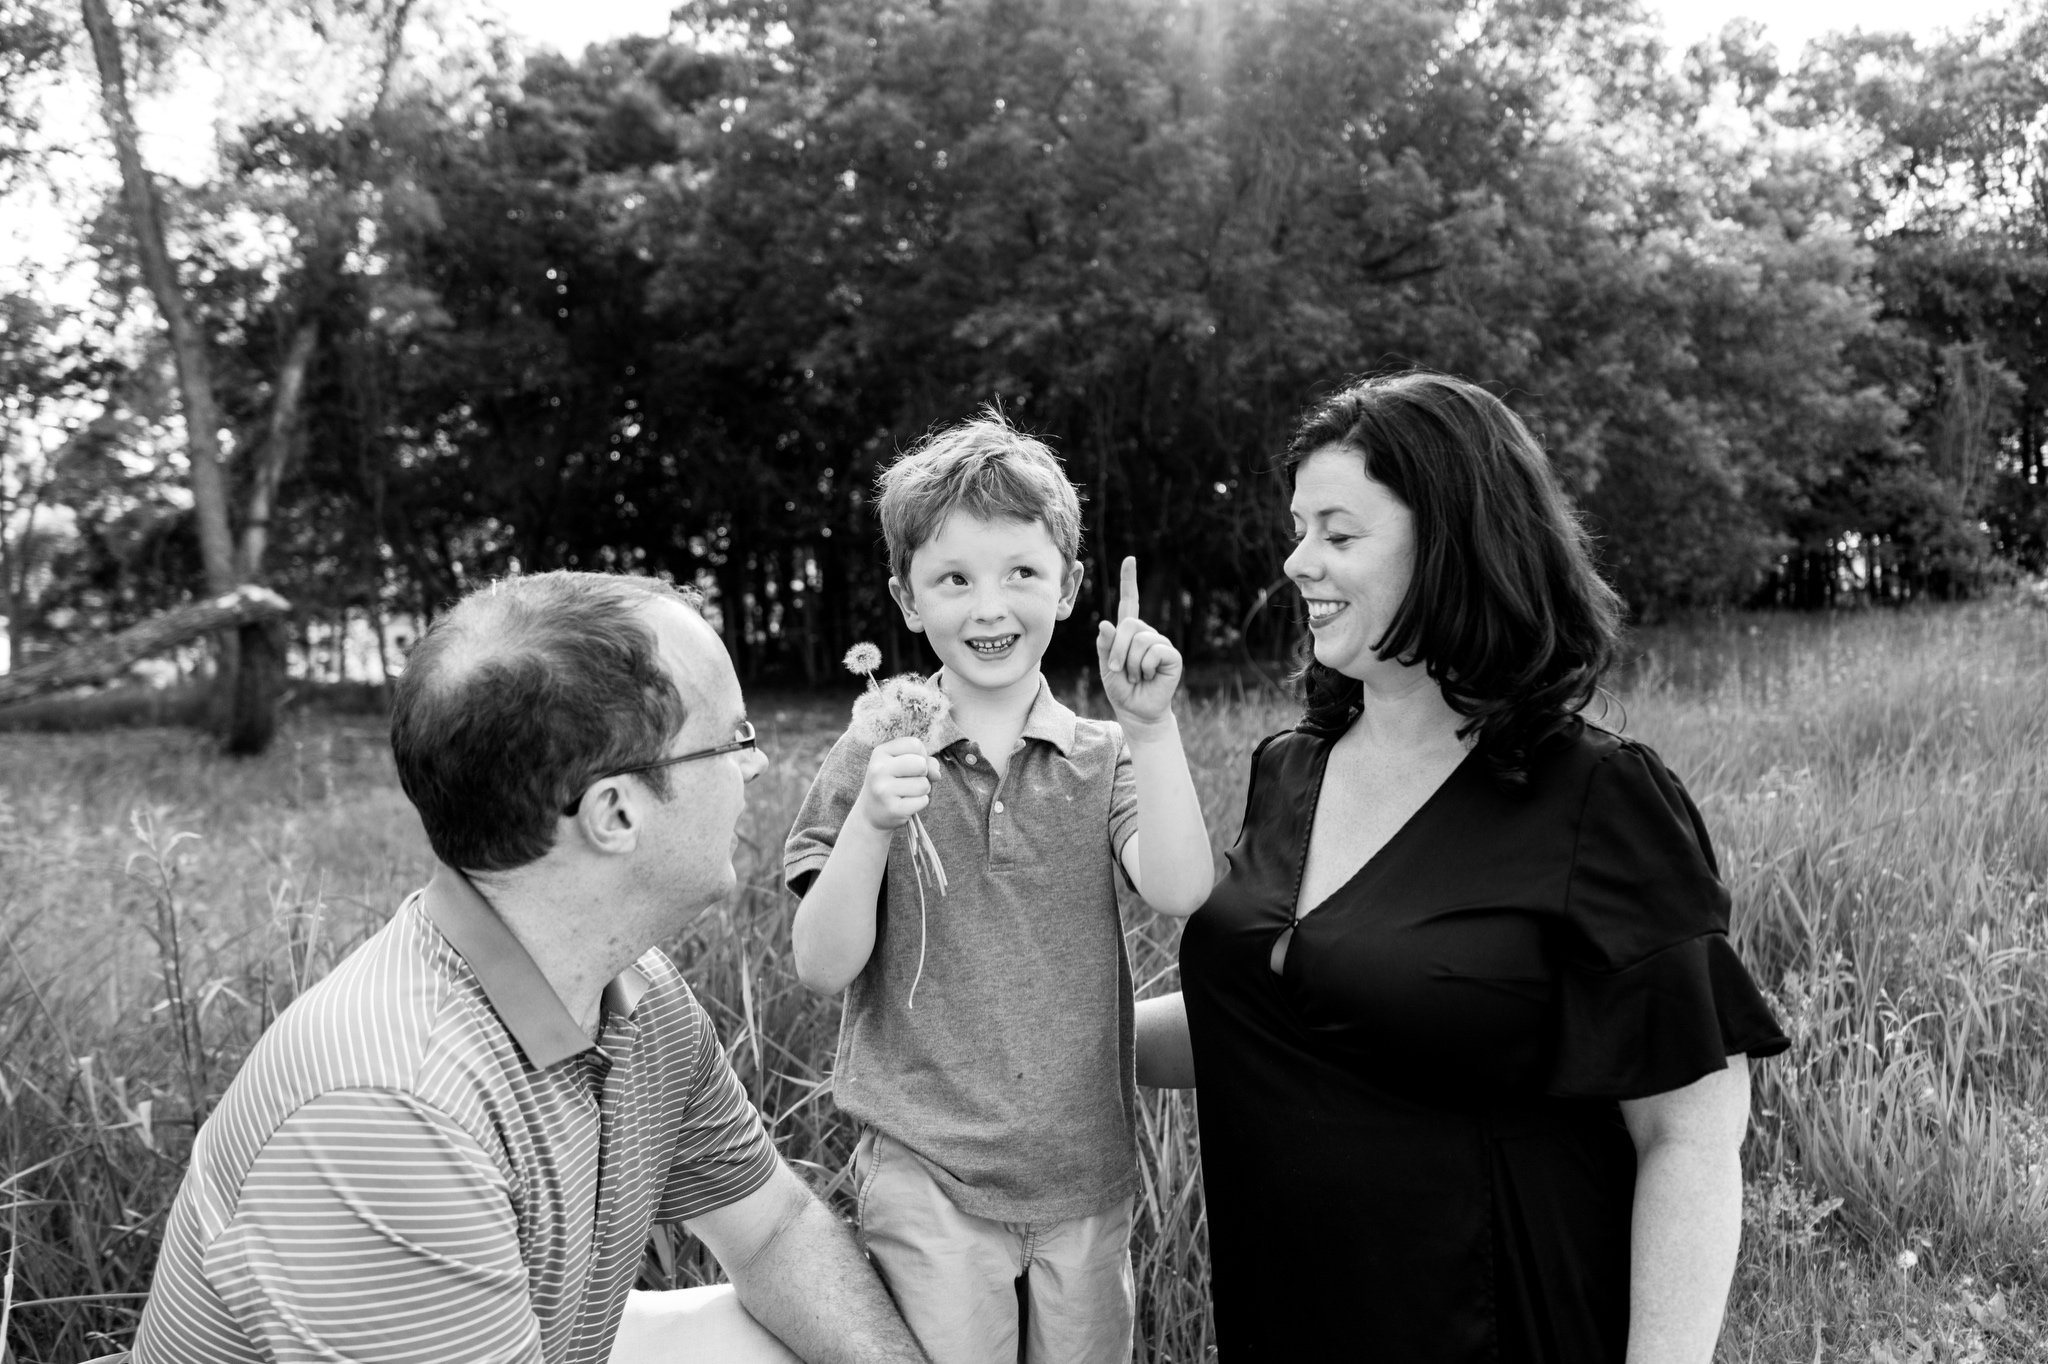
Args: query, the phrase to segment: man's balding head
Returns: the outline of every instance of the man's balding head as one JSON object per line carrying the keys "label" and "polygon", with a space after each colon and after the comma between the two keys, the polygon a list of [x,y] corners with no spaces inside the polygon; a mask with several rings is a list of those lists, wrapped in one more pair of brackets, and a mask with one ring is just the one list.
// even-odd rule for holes
{"label": "man's balding head", "polygon": [[[697,606],[696,595],[652,579],[588,573],[555,572],[502,579],[469,595],[438,620],[416,645],[395,688],[391,741],[402,785],[419,813],[436,856],[451,867],[476,872],[505,871],[539,859],[552,847],[558,819],[593,780],[612,771],[657,758],[686,719],[686,706],[661,659],[645,608],[664,598]],[[643,778],[666,797],[667,773],[658,769]]]}

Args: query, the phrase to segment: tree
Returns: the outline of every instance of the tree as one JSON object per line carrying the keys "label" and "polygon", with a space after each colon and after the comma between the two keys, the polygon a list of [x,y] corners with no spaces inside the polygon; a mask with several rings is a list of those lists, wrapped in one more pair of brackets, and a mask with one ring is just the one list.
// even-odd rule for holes
{"label": "tree", "polygon": [[[80,0],[99,75],[102,107],[115,147],[125,209],[145,282],[170,339],[183,412],[194,510],[208,595],[229,594],[239,583],[230,531],[220,434],[222,425],[207,342],[197,323],[169,249],[161,195],[140,154],[120,33],[102,0]],[[266,748],[273,732],[277,662],[269,635],[258,625],[220,636],[218,653],[225,743],[231,752],[256,753]]]}
{"label": "tree", "polygon": [[[130,105],[121,36],[102,0],[81,0],[100,78],[102,101],[120,165],[123,201],[146,285],[169,334],[184,412],[195,517],[207,591],[218,598],[238,583],[261,583],[284,471],[298,440],[303,395],[319,341],[322,294],[335,288],[362,214],[353,201],[363,178],[364,148],[347,141],[333,181],[309,186],[290,210],[301,231],[296,285],[270,303],[284,339],[276,354],[264,413],[239,424],[244,501],[238,536],[232,526],[230,470],[220,440],[226,420],[216,362],[193,297],[169,251],[161,194],[141,159]],[[230,752],[260,752],[272,735],[282,661],[279,642],[269,621],[254,621],[219,640],[223,737]],[[375,58],[374,97],[363,121],[373,136],[389,97],[413,0],[387,0],[371,5],[340,4],[345,18],[365,10]],[[323,20],[314,3],[307,17],[319,29]]]}
{"label": "tree", "polygon": [[2048,567],[2048,479],[2042,450],[2048,437],[2048,136],[2038,116],[2048,101],[2048,10],[2035,0],[1924,46],[1897,34],[1840,36],[1819,48],[1796,76],[1797,117],[1863,149],[1848,171],[1859,196],[1855,222],[1874,252],[1873,274],[1888,316],[1912,341],[1886,378],[1911,401],[1911,433],[1918,449],[1910,467],[1865,479],[1866,486],[1888,490],[1904,581],[1944,592],[1969,590],[1999,555],[2037,573]]}
{"label": "tree", "polygon": [[81,341],[61,336],[62,321],[25,294],[0,296],[0,607],[7,614],[10,668],[18,669],[27,662],[29,630],[49,583],[51,565],[74,499],[63,485],[88,445],[97,366]]}

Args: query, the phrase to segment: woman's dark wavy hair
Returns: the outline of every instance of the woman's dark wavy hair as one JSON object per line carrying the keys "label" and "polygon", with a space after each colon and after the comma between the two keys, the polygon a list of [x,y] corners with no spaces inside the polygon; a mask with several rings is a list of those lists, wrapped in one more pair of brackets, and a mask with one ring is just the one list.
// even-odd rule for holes
{"label": "woman's dark wavy hair", "polygon": [[[1383,658],[1422,664],[1464,721],[1459,736],[1473,739],[1497,779],[1514,786],[1523,783],[1534,747],[1573,723],[1616,657],[1622,612],[1619,598],[1594,569],[1590,538],[1569,504],[1541,447],[1522,421],[1496,397],[1457,377],[1418,371],[1363,379],[1317,405],[1300,421],[1284,460],[1291,486],[1304,459],[1333,445],[1359,453],[1369,476],[1391,491],[1414,516],[1415,565],[1406,595],[1375,650]],[[1325,733],[1342,732],[1360,712],[1363,684],[1315,661],[1311,639],[1303,641],[1301,679],[1306,705],[1302,728]]]}

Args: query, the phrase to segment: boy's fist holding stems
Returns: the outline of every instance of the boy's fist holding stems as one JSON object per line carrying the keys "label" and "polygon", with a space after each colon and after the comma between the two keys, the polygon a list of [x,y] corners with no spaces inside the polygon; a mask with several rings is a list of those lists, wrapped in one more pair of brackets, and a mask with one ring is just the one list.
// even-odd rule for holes
{"label": "boy's fist holding stems", "polygon": [[923,737],[907,736],[882,742],[871,751],[861,792],[853,815],[879,834],[888,835],[905,825],[929,804],[932,783],[939,776],[937,759],[929,756]]}

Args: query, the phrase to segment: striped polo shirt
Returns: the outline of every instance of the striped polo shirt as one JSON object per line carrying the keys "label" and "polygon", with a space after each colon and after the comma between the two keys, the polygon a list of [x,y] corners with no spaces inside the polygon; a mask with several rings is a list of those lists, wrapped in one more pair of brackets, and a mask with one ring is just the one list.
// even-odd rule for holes
{"label": "striped polo shirt", "polygon": [[199,1136],[172,1214],[133,1353],[134,1364],[263,1361],[503,1361],[604,1364],[653,1223],[683,1221],[739,1200],[767,1182],[779,1160],[700,1007],[670,960],[654,949],[605,988],[601,1034],[595,1044],[570,1016],[525,950],[465,878],[443,866],[389,923],[286,1011],[262,1037]]}
{"label": "striped polo shirt", "polygon": [[[999,778],[985,753],[947,716],[930,743],[941,769],[921,816],[949,879],[944,896],[913,865],[907,831],[892,838],[870,957],[846,991],[833,1077],[835,1104],[858,1123],[878,1128],[909,1150],[961,1211],[992,1221],[1039,1223],[1092,1215],[1131,1195],[1137,1187],[1133,988],[1118,901],[1119,855],[1137,828],[1136,780],[1121,726],[1076,716],[1041,679],[1021,734]],[[785,883],[801,896],[824,866],[862,790],[871,748],[849,732],[827,753],[785,845]]]}

